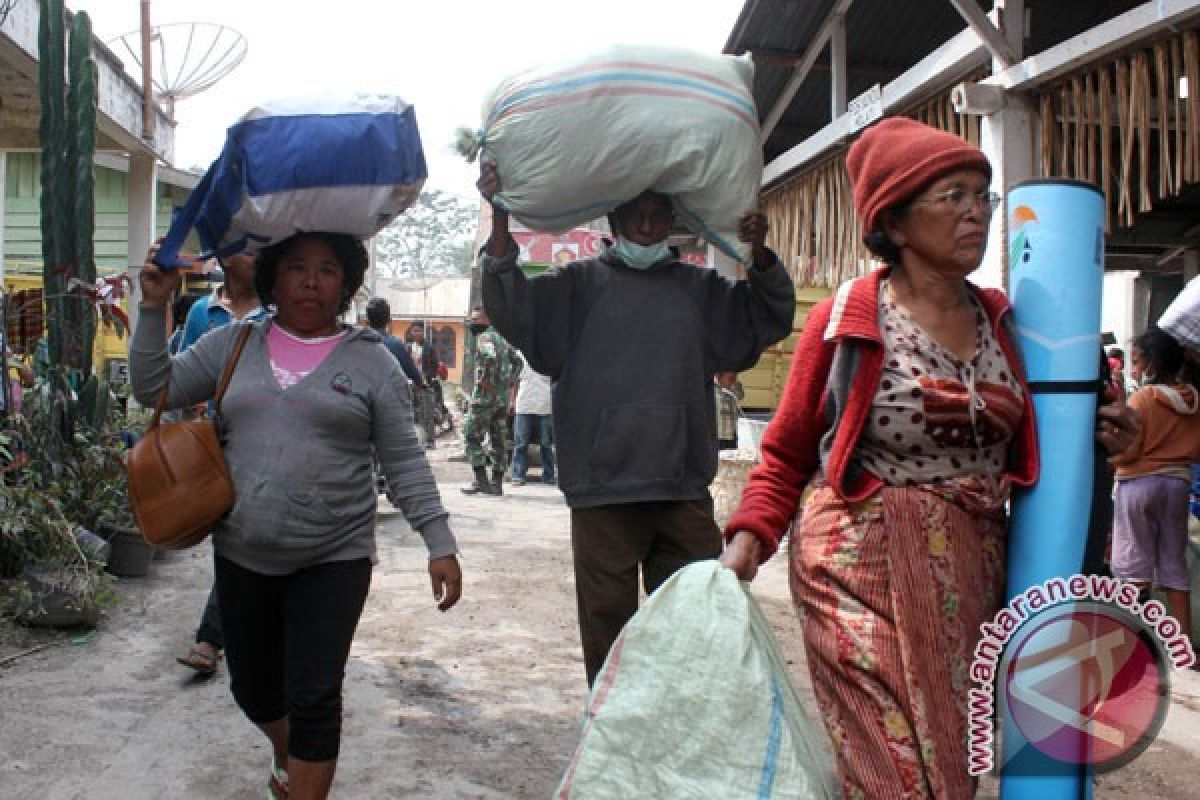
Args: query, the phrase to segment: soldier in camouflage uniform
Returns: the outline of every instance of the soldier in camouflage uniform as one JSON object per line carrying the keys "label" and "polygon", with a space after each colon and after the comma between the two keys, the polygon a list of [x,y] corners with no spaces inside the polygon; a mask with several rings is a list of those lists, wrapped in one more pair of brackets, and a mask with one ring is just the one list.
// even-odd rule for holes
{"label": "soldier in camouflage uniform", "polygon": [[[507,420],[512,384],[520,370],[521,362],[514,349],[493,329],[483,308],[477,306],[471,313],[470,328],[475,337],[474,370],[474,383],[463,427],[466,455],[475,475],[474,481],[461,490],[467,494],[501,495],[503,478],[509,455]],[[492,482],[486,477],[489,462],[493,470]],[[487,436],[490,453],[483,446]]]}

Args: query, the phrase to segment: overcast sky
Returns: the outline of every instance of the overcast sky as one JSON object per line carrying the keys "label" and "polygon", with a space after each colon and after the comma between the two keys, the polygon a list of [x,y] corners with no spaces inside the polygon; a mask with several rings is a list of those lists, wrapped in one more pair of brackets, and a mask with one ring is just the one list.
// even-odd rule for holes
{"label": "overcast sky", "polygon": [[[226,128],[248,109],[266,99],[332,91],[368,91],[395,94],[414,104],[430,171],[429,186],[472,196],[476,169],[449,150],[457,126],[478,127],[483,98],[503,77],[530,66],[617,43],[660,43],[720,53],[742,5],[742,0],[499,0],[332,0],[328,2],[259,0],[153,0],[152,25],[186,21],[216,22],[239,30],[248,40],[248,56],[234,72],[207,92],[181,101],[177,108],[175,166],[206,168],[221,150]],[[107,41],[138,28],[140,0],[67,0],[68,8],[89,12],[97,37]],[[125,68],[141,80],[135,63]]]}

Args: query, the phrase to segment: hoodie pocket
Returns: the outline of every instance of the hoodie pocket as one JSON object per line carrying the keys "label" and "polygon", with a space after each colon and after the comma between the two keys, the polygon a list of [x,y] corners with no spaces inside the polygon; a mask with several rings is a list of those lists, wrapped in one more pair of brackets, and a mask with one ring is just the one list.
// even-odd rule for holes
{"label": "hoodie pocket", "polygon": [[684,473],[686,454],[686,406],[672,405],[632,404],[608,407],[603,410],[593,445],[590,463],[592,484],[633,484],[651,481],[669,481],[681,479]]}

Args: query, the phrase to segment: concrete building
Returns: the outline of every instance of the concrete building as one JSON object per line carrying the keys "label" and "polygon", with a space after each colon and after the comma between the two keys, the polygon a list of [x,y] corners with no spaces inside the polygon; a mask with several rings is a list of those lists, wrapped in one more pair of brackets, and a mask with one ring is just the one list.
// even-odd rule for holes
{"label": "concrete building", "polygon": [[[166,230],[173,207],[182,202],[199,177],[169,166],[174,154],[174,123],[156,103],[145,104],[142,90],[119,59],[98,39],[93,36],[92,53],[97,65],[97,118],[95,172],[95,249],[98,274],[128,270],[133,279],[154,237]],[[15,3],[0,23],[0,187],[0,274],[8,291],[40,286],[42,263],[40,219],[40,107],[38,87],[38,47],[39,5],[36,1]],[[99,344],[105,356],[123,356],[123,342]],[[136,303],[126,303],[131,316],[136,315]]]}
{"label": "concrete building", "polygon": [[449,381],[461,385],[464,362],[464,347],[466,336],[465,321],[469,313],[470,280],[466,278],[448,278],[426,283],[379,280],[377,284],[377,294],[387,300],[391,309],[392,318],[390,332],[403,340],[411,328],[421,326],[426,329],[426,341],[434,345],[442,362],[447,368]]}

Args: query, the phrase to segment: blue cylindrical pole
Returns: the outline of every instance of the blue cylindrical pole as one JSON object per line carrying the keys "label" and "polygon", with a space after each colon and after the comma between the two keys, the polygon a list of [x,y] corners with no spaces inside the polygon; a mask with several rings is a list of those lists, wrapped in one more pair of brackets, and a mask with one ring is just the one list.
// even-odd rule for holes
{"label": "blue cylindrical pole", "polygon": [[[1104,240],[1104,196],[1092,185],[1071,181],[1041,180],[1019,184],[1009,191],[1009,284],[1017,331],[1036,412],[1041,474],[1035,487],[1014,493],[1008,556],[1007,595],[1010,600],[1031,587],[1055,577],[1068,577],[1082,571],[1093,489],[1094,431],[1101,350],[1100,330]],[[1091,798],[1091,777],[1085,752],[1064,758],[1028,740],[1011,716],[1003,669],[996,679],[1003,730],[1002,797],[1006,800],[1027,800]]]}

